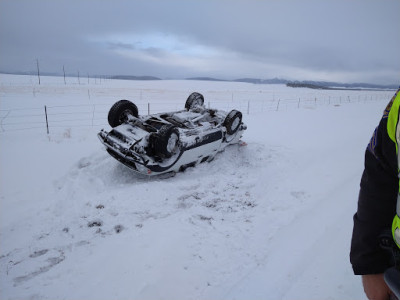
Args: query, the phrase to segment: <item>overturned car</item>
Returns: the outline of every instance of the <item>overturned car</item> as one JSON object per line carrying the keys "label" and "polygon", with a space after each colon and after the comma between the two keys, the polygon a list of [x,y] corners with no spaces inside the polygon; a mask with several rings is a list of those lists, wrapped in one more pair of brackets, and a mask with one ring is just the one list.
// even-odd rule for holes
{"label": "overturned car", "polygon": [[199,163],[212,160],[218,152],[222,151],[230,144],[238,143],[246,126],[242,121],[242,113],[234,109],[228,113],[221,110],[205,108],[203,95],[194,91],[187,99],[184,110],[173,112],[139,116],[137,105],[127,100],[120,100],[113,105],[109,111],[108,122],[112,129],[108,132],[102,129],[98,134],[99,139],[105,146],[108,153],[123,164],[142,174],[153,175],[181,171],[188,167],[193,166]]}

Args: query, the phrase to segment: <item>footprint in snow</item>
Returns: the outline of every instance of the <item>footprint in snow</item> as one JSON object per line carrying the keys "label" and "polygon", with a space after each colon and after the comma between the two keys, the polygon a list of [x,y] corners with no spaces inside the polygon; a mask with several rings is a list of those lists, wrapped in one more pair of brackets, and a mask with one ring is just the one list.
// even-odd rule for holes
{"label": "footprint in snow", "polygon": [[92,227],[101,227],[103,225],[103,221],[99,219],[94,220],[87,223],[89,224],[87,226],[91,228]]}
{"label": "footprint in snow", "polygon": [[48,271],[65,260],[65,255],[63,250],[49,249],[41,249],[43,250],[36,251],[29,255],[29,257],[15,263],[11,260],[7,268],[7,273],[17,277],[13,277],[14,285],[15,286],[32,279]]}
{"label": "footprint in snow", "polygon": [[77,165],[78,169],[82,169],[87,167],[91,165],[91,161],[87,158],[83,158],[81,159],[80,159]]}

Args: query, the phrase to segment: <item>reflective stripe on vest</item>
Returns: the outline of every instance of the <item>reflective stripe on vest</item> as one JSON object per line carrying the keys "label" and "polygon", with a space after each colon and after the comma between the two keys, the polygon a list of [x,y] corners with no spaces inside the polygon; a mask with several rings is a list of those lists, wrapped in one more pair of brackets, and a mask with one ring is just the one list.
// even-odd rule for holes
{"label": "reflective stripe on vest", "polygon": [[398,247],[400,248],[400,187],[400,153],[399,149],[400,141],[400,131],[399,118],[400,96],[399,89],[393,97],[391,102],[384,113],[388,113],[387,130],[389,136],[391,140],[395,143],[397,156],[397,160],[398,166],[397,166],[399,181],[399,189],[397,199],[396,210],[396,214],[393,221],[392,226],[392,231],[393,237]]}
{"label": "reflective stripe on vest", "polygon": [[400,248],[400,219],[398,215],[396,215],[393,221],[392,226],[392,230],[393,238],[399,248]]}

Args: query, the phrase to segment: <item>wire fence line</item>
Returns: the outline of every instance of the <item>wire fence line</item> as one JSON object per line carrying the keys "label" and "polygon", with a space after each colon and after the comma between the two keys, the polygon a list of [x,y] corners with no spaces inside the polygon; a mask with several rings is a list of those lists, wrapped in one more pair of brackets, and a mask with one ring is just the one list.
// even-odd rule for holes
{"label": "wire fence line", "polygon": [[[108,113],[111,106],[109,103],[98,103],[94,104],[56,105],[46,105],[43,107],[19,108],[11,109],[0,109],[0,133],[4,132],[26,130],[47,130],[48,133],[58,129],[64,130],[69,128],[90,127],[102,128],[108,126],[107,119]],[[317,97],[293,98],[260,99],[254,100],[243,98],[239,100],[235,100],[233,96],[230,100],[205,101],[205,106],[209,108],[218,109],[229,111],[233,109],[240,110],[244,115],[249,115],[267,112],[282,111],[292,110],[306,108],[313,108],[332,105],[337,106],[348,103],[363,103],[379,101],[388,101],[390,93],[383,93],[370,95],[366,94]],[[177,111],[184,109],[184,103],[180,102],[161,101],[155,102],[142,102],[136,103],[140,114],[144,115],[149,114]]]}

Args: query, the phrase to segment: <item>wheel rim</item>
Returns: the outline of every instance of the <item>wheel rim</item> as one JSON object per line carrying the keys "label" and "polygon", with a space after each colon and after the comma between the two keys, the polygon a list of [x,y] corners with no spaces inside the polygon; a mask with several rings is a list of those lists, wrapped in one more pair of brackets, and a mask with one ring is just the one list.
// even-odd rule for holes
{"label": "wheel rim", "polygon": [[238,127],[240,123],[240,122],[239,118],[234,118],[236,119],[232,122],[231,129],[232,132],[236,131],[236,130]]}
{"label": "wheel rim", "polygon": [[179,138],[177,134],[175,133],[173,133],[169,138],[167,143],[167,147],[166,148],[168,153],[173,153],[177,147],[178,142]]}
{"label": "wheel rim", "polygon": [[195,99],[192,104],[192,108],[193,107],[201,106],[202,105],[202,101],[199,99]]}
{"label": "wheel rim", "polygon": [[127,109],[123,111],[120,116],[119,120],[121,124],[125,122],[129,119],[128,117],[129,115],[133,115],[133,114],[132,110],[128,109]]}

